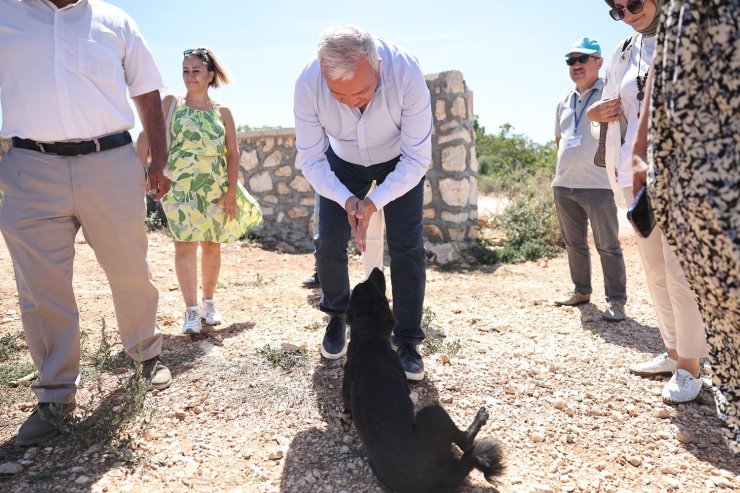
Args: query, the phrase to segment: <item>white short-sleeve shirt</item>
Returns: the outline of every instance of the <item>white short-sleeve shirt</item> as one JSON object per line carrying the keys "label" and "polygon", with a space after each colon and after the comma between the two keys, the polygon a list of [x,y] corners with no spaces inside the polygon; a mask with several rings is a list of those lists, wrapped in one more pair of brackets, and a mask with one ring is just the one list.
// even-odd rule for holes
{"label": "white short-sleeve shirt", "polygon": [[59,9],[47,0],[0,0],[0,44],[2,51],[0,58],[0,101],[3,116],[1,136],[28,138],[44,142],[89,139],[134,128],[135,120],[128,96],[135,97],[164,87],[163,80],[151,52],[133,19],[119,8],[98,0],[83,0]]}

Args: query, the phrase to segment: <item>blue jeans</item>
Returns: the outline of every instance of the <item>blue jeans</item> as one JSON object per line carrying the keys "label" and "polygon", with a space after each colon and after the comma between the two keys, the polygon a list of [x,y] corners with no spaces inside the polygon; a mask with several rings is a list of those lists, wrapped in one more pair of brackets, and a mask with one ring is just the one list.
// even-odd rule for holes
{"label": "blue jeans", "polygon": [[[393,336],[397,343],[419,343],[425,337],[421,325],[426,279],[426,254],[423,244],[422,213],[424,177],[420,182],[408,192],[387,204],[384,208],[388,248],[391,261],[390,267],[393,302],[393,310],[396,320]],[[319,233],[315,253],[317,270],[322,290],[320,309],[333,316],[344,315],[350,299],[350,290],[348,268],[348,244],[351,233],[346,211],[343,206],[322,196],[319,209]],[[329,148],[326,153],[331,169],[349,191],[360,198],[364,198],[375,179],[380,186],[389,173],[394,170],[400,158],[367,167],[350,163],[341,159]]]}

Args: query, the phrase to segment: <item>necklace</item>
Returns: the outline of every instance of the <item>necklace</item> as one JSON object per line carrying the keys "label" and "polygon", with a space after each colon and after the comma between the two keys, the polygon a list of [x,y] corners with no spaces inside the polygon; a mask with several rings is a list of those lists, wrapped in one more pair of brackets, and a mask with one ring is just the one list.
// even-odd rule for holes
{"label": "necklace", "polygon": [[192,99],[189,99],[186,95],[185,100],[185,101],[191,104],[199,106],[207,106],[212,103],[210,97],[206,97],[206,98],[200,101],[196,101]]}
{"label": "necklace", "polygon": [[641,38],[641,42],[638,63],[638,73],[636,79],[637,86],[638,90],[637,96],[638,106],[637,116],[639,120],[642,103],[644,97],[644,92],[649,70],[649,66],[644,74],[640,77],[641,57],[642,51],[644,38]]}

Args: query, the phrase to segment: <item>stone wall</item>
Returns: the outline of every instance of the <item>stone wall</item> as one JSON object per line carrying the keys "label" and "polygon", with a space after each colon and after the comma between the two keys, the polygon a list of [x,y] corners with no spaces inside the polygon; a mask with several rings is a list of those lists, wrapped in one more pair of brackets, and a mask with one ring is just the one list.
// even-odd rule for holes
{"label": "stone wall", "polygon": [[[459,71],[450,71],[425,76],[432,98],[432,110],[434,119],[433,138],[433,160],[428,171],[424,199],[424,216],[425,242],[432,261],[442,264],[455,259],[460,248],[469,241],[477,238],[477,162],[475,154],[475,135],[473,127],[473,97]],[[313,247],[311,239],[314,193],[310,185],[302,175],[296,150],[294,128],[267,130],[238,133],[242,182],[262,206],[266,223],[255,232],[269,244],[277,245],[286,250],[309,250]],[[7,147],[7,141],[0,146],[0,160]]]}

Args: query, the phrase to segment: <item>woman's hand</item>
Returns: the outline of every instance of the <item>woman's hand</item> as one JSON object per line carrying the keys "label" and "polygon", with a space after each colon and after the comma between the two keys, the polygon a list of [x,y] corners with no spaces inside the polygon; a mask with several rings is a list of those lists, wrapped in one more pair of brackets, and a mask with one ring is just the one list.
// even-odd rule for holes
{"label": "woman's hand", "polygon": [[646,184],[647,180],[647,176],[648,166],[641,156],[634,153],[632,157],[633,163],[632,162],[633,176],[633,195],[636,196],[639,190],[642,186]]}
{"label": "woman's hand", "polygon": [[227,220],[235,219],[237,209],[236,192],[230,189],[220,198],[217,204],[222,206],[227,217]]}
{"label": "woman's hand", "polygon": [[593,122],[606,123],[618,120],[622,113],[621,99],[618,97],[598,101],[590,106],[587,112],[588,118]]}

